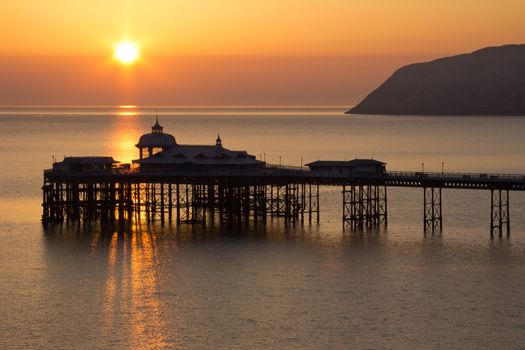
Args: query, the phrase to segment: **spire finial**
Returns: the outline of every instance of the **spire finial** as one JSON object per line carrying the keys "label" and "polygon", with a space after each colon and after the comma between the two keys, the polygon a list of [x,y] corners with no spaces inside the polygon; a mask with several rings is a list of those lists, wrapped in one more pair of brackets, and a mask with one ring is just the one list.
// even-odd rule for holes
{"label": "spire finial", "polygon": [[163,131],[163,127],[159,124],[158,117],[158,111],[156,111],[156,122],[155,124],[152,128],[152,132],[155,133],[162,133]]}
{"label": "spire finial", "polygon": [[216,143],[216,147],[222,147],[222,141],[219,134],[217,136]]}

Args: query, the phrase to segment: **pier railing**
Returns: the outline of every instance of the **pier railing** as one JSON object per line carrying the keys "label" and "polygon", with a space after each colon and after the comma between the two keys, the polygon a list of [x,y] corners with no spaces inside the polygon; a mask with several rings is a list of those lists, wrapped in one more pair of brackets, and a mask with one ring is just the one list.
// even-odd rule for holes
{"label": "pier railing", "polygon": [[503,182],[512,181],[525,181],[525,175],[520,174],[516,174],[472,173],[446,172],[417,172],[395,171],[389,171],[384,174],[391,178],[412,180],[416,179],[421,180],[430,180],[471,181],[499,181]]}

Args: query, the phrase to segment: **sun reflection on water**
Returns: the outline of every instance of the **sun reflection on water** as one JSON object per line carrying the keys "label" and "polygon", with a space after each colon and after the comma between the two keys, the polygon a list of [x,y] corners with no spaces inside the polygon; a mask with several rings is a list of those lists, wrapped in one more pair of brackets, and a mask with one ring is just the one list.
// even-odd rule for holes
{"label": "sun reflection on water", "polygon": [[118,235],[115,233],[113,233],[109,244],[108,259],[107,257],[109,271],[106,283],[104,297],[105,299],[103,309],[103,319],[105,328],[109,330],[113,329],[113,323],[115,311],[115,299],[117,290],[116,287],[115,269],[117,254]]}
{"label": "sun reflection on water", "polygon": [[132,300],[132,308],[138,311],[134,313],[132,336],[138,340],[132,342],[138,345],[143,345],[143,339],[147,338],[151,339],[150,347],[155,348],[164,343],[164,338],[166,334],[164,320],[162,316],[162,306],[159,300],[158,275],[157,274],[158,260],[156,243],[149,232],[144,232],[136,231],[131,240],[131,267],[130,276],[131,280]]}
{"label": "sun reflection on water", "polygon": [[137,112],[127,111],[119,111],[117,114],[120,116],[135,116],[139,114]]}
{"label": "sun reflection on water", "polygon": [[138,141],[140,135],[138,124],[138,114],[134,112],[119,112],[116,117],[117,121],[114,128],[111,132],[110,150],[109,151],[114,157],[114,159],[124,163],[129,163],[134,159],[138,159],[138,151],[135,145]]}
{"label": "sun reflection on water", "polygon": [[116,113],[118,116],[134,116],[140,114],[136,111],[137,107],[138,106],[132,105],[120,105],[117,110]]}
{"label": "sun reflection on water", "polygon": [[158,248],[155,235],[147,230],[143,231],[139,225],[133,224],[128,233],[124,234],[115,232],[105,240],[100,239],[96,245],[99,249],[107,250],[107,276],[105,282],[104,304],[102,309],[103,323],[109,337],[111,332],[122,324],[129,324],[127,336],[133,347],[142,348],[159,348],[166,346],[168,331],[164,315],[164,305],[161,300],[158,271],[159,263]]}

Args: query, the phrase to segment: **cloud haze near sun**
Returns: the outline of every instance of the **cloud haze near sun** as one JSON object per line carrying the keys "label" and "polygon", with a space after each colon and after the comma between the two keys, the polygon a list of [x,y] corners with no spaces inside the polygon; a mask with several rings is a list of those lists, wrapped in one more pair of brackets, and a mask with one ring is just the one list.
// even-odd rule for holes
{"label": "cloud haze near sun", "polygon": [[[525,2],[520,0],[485,1],[475,0],[428,0],[335,0],[313,1],[309,0],[225,1],[208,0],[180,1],[155,0],[145,1],[108,1],[96,0],[56,1],[23,0],[3,3],[0,20],[0,40],[0,104],[106,104],[123,103],[140,104],[231,105],[264,104],[344,104],[355,103],[399,66],[415,61],[470,51],[486,46],[525,42],[525,28],[522,24]],[[131,40],[140,46],[140,60],[128,67],[116,63],[113,57],[114,45],[123,40]]]}

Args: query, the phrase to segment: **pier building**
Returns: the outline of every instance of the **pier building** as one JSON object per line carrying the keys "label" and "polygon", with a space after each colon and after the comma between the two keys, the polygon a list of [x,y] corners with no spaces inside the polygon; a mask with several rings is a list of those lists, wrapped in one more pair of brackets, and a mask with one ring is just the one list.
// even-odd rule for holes
{"label": "pier building", "polygon": [[255,167],[263,166],[264,162],[257,160],[255,156],[249,154],[245,151],[237,151],[224,148],[219,134],[213,145],[192,145],[178,144],[173,136],[163,132],[163,127],[159,124],[158,117],[155,124],[152,128],[152,132],[141,136],[139,142],[136,146],[139,150],[139,159],[133,161],[133,164],[138,165],[140,169],[153,171],[158,170],[200,170],[219,171],[223,170],[227,171],[233,169],[238,170],[249,169]]}
{"label": "pier building", "polygon": [[304,165],[310,168],[312,172],[328,175],[337,176],[373,176],[375,175],[380,176],[384,174],[386,170],[386,163],[372,159],[356,159],[348,161],[323,161],[319,160]]}

